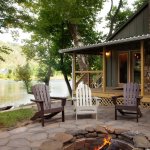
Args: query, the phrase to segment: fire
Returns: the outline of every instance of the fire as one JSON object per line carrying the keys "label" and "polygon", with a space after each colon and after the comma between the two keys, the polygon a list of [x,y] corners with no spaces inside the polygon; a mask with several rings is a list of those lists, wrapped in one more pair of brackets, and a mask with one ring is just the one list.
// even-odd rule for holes
{"label": "fire", "polygon": [[101,150],[104,146],[112,144],[111,143],[111,136],[107,135],[103,140],[103,144],[98,146],[99,147],[94,148],[94,150]]}

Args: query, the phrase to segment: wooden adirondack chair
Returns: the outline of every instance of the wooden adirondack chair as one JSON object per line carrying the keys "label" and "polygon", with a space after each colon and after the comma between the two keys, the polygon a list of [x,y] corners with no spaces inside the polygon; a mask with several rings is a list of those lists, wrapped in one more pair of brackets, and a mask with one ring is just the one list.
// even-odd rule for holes
{"label": "wooden adirondack chair", "polygon": [[[38,110],[39,111],[35,113],[35,115],[30,119],[33,120],[34,120],[38,118],[41,118],[42,122],[42,126],[44,126],[44,121],[45,117],[48,118],[50,118],[61,112],[62,112],[62,119],[63,123],[65,121],[64,108],[66,102],[66,98],[56,97],[50,97],[49,94],[49,87],[43,84],[37,84],[32,87],[32,91],[34,95],[35,99],[36,100],[30,100],[37,103]],[[53,109],[52,104],[52,102],[57,100],[61,100],[61,106],[55,107]]]}
{"label": "wooden adirondack chair", "polygon": [[[77,88],[76,91],[76,106],[75,104],[76,112],[76,121],[77,119],[77,115],[90,114],[96,114],[96,121],[97,119],[97,110],[98,106],[97,99],[92,97],[91,94],[91,90],[86,84],[80,83]],[[95,102],[95,104],[92,103]]]}
{"label": "wooden adirondack chair", "polygon": [[[117,96],[113,96],[112,99],[115,106],[115,120],[117,120],[117,111],[119,111],[122,115],[131,114],[136,114],[136,118],[138,123],[138,118],[142,116],[142,114],[139,107],[141,98],[143,97],[139,96],[140,88],[138,84],[136,83],[126,83],[128,84],[124,84],[123,91],[123,95]],[[123,105],[121,105],[117,104],[117,99],[121,97],[123,97]]]}

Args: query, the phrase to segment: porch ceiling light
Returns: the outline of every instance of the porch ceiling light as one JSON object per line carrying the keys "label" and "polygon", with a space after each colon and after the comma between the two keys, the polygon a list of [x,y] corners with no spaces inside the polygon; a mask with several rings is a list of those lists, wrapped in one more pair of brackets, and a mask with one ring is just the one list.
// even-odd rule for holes
{"label": "porch ceiling light", "polygon": [[108,51],[104,54],[108,57],[109,57],[111,53],[112,52]]}

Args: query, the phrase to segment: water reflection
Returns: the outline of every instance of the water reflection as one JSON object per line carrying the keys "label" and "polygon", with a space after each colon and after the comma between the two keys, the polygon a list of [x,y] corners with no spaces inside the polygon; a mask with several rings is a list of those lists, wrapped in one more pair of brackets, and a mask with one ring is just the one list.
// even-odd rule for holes
{"label": "water reflection", "polygon": [[[27,94],[26,89],[24,87],[23,82],[19,81],[19,82],[11,80],[0,80],[0,107],[6,106],[8,105],[12,105],[16,107],[17,107],[22,104],[25,104],[30,103],[30,99],[32,99],[34,98],[33,95],[29,94]],[[64,97],[69,95],[67,88],[67,87],[64,80],[51,80],[50,83],[50,92],[51,96],[62,96]]]}

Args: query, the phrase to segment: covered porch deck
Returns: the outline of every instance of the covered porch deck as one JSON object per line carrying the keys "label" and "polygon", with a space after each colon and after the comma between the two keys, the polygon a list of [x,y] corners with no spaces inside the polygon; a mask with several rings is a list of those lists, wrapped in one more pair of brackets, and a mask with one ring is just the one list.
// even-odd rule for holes
{"label": "covered porch deck", "polygon": [[[112,99],[112,96],[122,95],[123,93],[123,88],[121,87],[106,87],[106,91],[104,92],[103,93],[103,89],[102,87],[100,88],[91,88],[92,94],[94,97],[98,97],[101,98],[100,103],[101,106],[109,106],[113,105],[112,101],[111,97]],[[145,93],[145,94],[142,99],[141,102],[141,106],[144,108],[150,108],[150,95],[149,93]],[[75,91],[73,91],[73,96],[75,96]],[[121,98],[120,100],[120,104],[122,102]]]}
{"label": "covered porch deck", "polygon": [[[84,83],[88,84],[92,91],[93,96],[96,96],[102,98],[106,101],[113,96],[122,94],[122,88],[124,83],[131,82],[136,82],[140,84],[141,90],[141,96],[143,96],[142,102],[149,106],[150,104],[150,48],[149,50],[150,42],[150,34],[146,34],[148,35],[144,35],[127,38],[115,40],[113,41],[109,41],[102,43],[86,46],[77,47],[73,48],[60,50],[60,53],[65,53],[72,54],[72,74],[73,96],[75,93],[76,88],[81,81],[84,81]],[[78,70],[77,63],[77,55],[92,55],[99,56],[102,60],[99,65],[103,64],[101,70],[94,70],[90,68],[89,70]],[[107,52],[111,52],[109,56],[106,55]]]}

